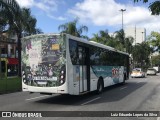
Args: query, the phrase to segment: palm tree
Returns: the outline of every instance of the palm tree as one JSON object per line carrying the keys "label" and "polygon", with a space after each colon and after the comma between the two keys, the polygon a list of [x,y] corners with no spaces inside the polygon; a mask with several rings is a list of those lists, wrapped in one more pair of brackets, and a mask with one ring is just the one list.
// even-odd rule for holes
{"label": "palm tree", "polygon": [[126,37],[125,40],[125,48],[127,53],[131,54],[133,46],[132,46],[134,39],[133,37],[129,36],[130,37]]}
{"label": "palm tree", "polygon": [[20,7],[16,1],[17,0],[0,0],[0,13],[1,17],[0,15],[0,20],[3,20],[3,24],[5,21],[6,25],[8,23],[9,24],[13,24],[14,22],[15,13],[19,12],[20,11]]}
{"label": "palm tree", "polygon": [[[15,13],[17,13],[20,9],[20,8],[16,1],[14,0],[0,0],[0,38],[1,36],[3,31],[6,25],[8,24],[10,25],[14,23],[13,20],[14,22]],[[1,57],[1,47],[0,49],[0,59]],[[1,75],[1,68],[0,70],[0,77]],[[0,63],[0,69],[1,67],[1,61]]]}
{"label": "palm tree", "polygon": [[116,38],[119,42],[120,40],[120,42],[123,46],[125,43],[125,34],[123,29],[120,30],[115,32],[115,40]]}
{"label": "palm tree", "polygon": [[78,19],[76,19],[72,21],[61,25],[57,28],[60,30],[62,30],[61,34],[62,33],[65,33],[73,35],[73,36],[82,37],[82,33],[85,31],[87,32],[88,31],[88,27],[83,25],[81,25],[78,29],[77,27]]}
{"label": "palm tree", "polygon": [[126,53],[125,40],[125,34],[123,29],[122,29],[118,31],[117,31],[113,34],[115,34],[115,39],[117,42],[116,48],[121,51],[125,51]]}
{"label": "palm tree", "polygon": [[107,29],[105,30],[100,30],[99,33],[101,38],[103,42],[103,44],[105,44],[106,46],[107,42],[111,39],[111,36],[109,34]]}
{"label": "palm tree", "polygon": [[3,19],[4,21],[2,25],[4,25],[8,24],[9,26],[9,31],[16,32],[18,39],[18,51],[19,69],[19,76],[21,76],[21,41],[22,33],[29,35],[37,33],[41,33],[41,31],[42,30],[34,28],[36,27],[36,18],[34,18],[31,14],[31,13],[30,9],[24,8],[21,9],[15,0],[0,0],[0,13],[2,16],[1,15],[0,19]]}
{"label": "palm tree", "polygon": [[93,34],[93,38],[90,40],[92,40],[99,43],[106,45],[107,45],[107,43],[110,39],[111,41],[111,37],[108,33],[108,30],[100,30],[99,33],[95,34]]}
{"label": "palm tree", "polygon": [[91,38],[91,41],[96,41],[94,42],[102,43],[102,41],[100,37],[97,33],[94,33],[93,36],[93,38]]}
{"label": "palm tree", "polygon": [[35,34],[37,29],[36,28],[36,22],[37,22],[36,18],[34,18],[31,14],[31,13],[30,9],[24,8],[22,8],[21,11],[16,14],[14,20],[14,24],[10,25],[10,28],[8,28],[12,31],[16,32],[18,39],[18,44],[17,42],[18,48],[18,52],[19,68],[18,66],[19,72],[19,76],[21,76],[21,43],[22,33],[28,35]]}
{"label": "palm tree", "polygon": [[115,34],[115,38],[118,42],[119,40],[119,44],[117,44],[117,48],[122,51],[124,51],[130,54],[132,50],[132,46],[134,39],[133,37],[129,36],[130,37],[125,37],[125,34],[123,29],[120,30],[115,32],[116,36]]}

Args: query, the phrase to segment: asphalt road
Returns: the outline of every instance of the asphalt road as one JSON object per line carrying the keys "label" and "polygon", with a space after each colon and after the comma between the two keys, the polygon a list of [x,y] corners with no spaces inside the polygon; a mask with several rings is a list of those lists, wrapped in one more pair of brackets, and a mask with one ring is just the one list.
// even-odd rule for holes
{"label": "asphalt road", "polygon": [[[103,93],[98,95],[94,93],[92,93],[85,95],[80,96],[60,95],[41,95],[37,93],[31,94],[27,92],[19,92],[7,94],[0,95],[0,111],[160,111],[160,74],[159,74],[155,76],[148,76],[145,78],[132,78],[129,80],[123,85],[117,85],[106,88],[105,89]],[[131,120],[160,120],[160,118],[156,117],[76,117],[76,120],[78,119],[89,120],[95,119],[96,120],[102,119],[107,120]],[[40,119],[47,120],[51,120],[55,119],[60,120],[64,119],[65,120],[75,120],[75,118],[73,117],[66,117],[68,118],[61,116],[63,117],[50,117],[42,118]],[[33,119],[33,118],[22,118],[28,120]],[[19,119],[23,119],[21,118],[15,118],[16,120]],[[71,112],[70,114],[75,114]],[[12,118],[8,118],[9,120]],[[34,118],[35,119],[37,120],[37,118]]]}

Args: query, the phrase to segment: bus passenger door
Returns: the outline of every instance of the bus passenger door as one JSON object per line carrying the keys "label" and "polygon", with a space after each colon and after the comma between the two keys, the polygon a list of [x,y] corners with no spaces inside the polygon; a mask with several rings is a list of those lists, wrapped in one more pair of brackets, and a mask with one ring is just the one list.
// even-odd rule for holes
{"label": "bus passenger door", "polygon": [[82,93],[88,91],[88,80],[89,82],[88,77],[89,73],[88,75],[88,68],[89,70],[87,63],[87,59],[89,55],[88,52],[87,48],[80,46],[78,48],[79,65],[79,92]]}

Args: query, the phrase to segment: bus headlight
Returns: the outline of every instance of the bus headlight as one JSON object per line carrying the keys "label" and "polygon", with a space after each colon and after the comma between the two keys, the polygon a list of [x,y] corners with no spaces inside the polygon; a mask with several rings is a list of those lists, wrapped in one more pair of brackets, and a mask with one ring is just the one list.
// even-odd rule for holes
{"label": "bus headlight", "polygon": [[63,80],[61,80],[60,83],[63,84]]}
{"label": "bus headlight", "polygon": [[65,83],[66,71],[66,67],[64,66],[66,65],[62,66],[60,71],[59,78],[59,84],[61,85]]}

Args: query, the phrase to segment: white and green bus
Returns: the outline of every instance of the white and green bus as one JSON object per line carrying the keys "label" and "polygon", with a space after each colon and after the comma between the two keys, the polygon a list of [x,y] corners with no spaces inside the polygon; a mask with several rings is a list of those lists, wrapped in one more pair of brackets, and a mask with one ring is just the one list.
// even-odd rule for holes
{"label": "white and green bus", "polygon": [[102,92],[105,87],[120,83],[124,83],[129,77],[129,54],[114,49],[114,48],[100,44],[95,42],[89,41],[76,37],[66,34],[42,34],[38,35],[35,35],[22,38],[22,87],[23,91],[36,92],[44,94],[50,94],[54,93],[63,94],[78,95],[86,93],[93,91]]}

